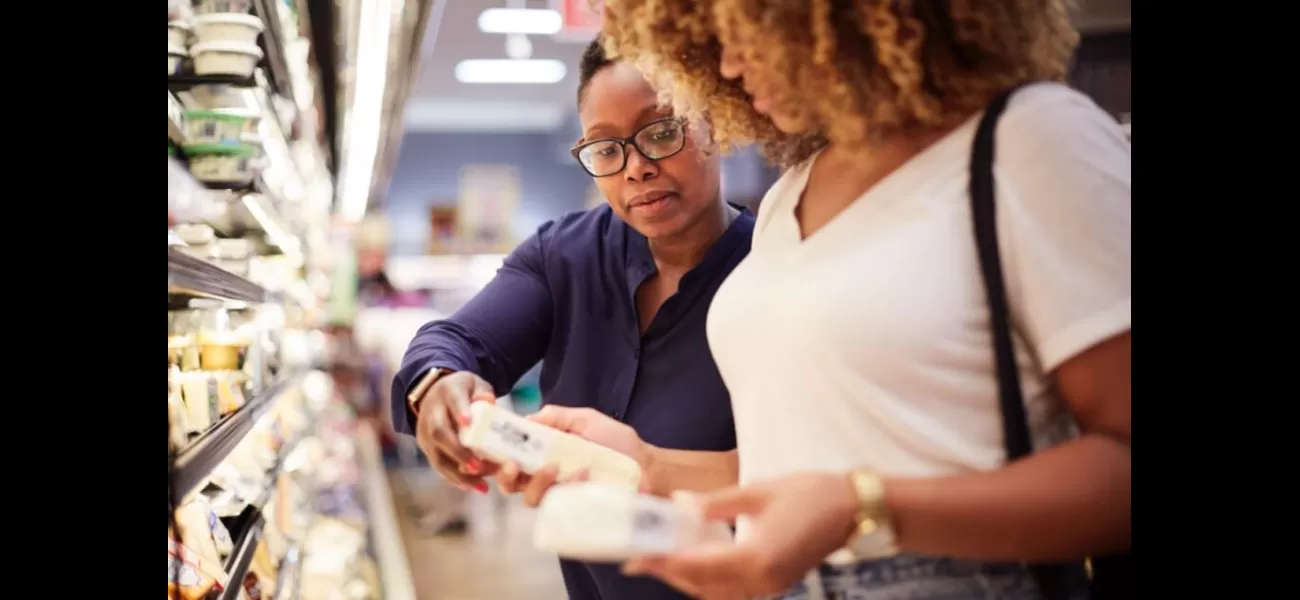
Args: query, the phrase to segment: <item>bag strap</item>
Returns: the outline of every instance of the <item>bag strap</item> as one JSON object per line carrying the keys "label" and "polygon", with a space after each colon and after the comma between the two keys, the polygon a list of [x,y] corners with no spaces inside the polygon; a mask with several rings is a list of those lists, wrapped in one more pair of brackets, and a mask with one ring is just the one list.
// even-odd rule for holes
{"label": "bag strap", "polygon": [[[972,221],[982,277],[989,307],[1005,447],[1008,463],[1030,455],[1034,449],[1024,403],[1011,332],[1010,316],[997,237],[994,165],[996,126],[1011,96],[1019,88],[1013,88],[996,97],[985,110],[974,138],[970,166],[969,181]],[[1051,600],[1063,600],[1068,597],[1063,565],[1035,565],[1029,567],[1045,597]]]}

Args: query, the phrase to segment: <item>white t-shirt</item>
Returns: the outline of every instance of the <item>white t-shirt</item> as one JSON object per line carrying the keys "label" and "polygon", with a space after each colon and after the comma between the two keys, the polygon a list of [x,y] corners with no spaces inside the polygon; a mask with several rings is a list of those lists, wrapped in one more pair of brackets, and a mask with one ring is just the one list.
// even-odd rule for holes
{"label": "white t-shirt", "polygon": [[[894,476],[934,476],[996,469],[1005,459],[987,304],[980,277],[969,208],[968,167],[977,116],[888,176],[803,242],[793,212],[807,180],[811,160],[787,172],[764,197],[751,252],[717,291],[708,319],[708,338],[719,369],[732,397],[742,484],[804,471],[867,468]],[[1118,125],[1085,96],[1059,84],[1035,84],[1015,93],[998,126],[995,143],[999,239],[1032,432],[1039,447],[1069,439],[1073,423],[1045,373],[1095,344],[1131,328],[1131,148]]]}

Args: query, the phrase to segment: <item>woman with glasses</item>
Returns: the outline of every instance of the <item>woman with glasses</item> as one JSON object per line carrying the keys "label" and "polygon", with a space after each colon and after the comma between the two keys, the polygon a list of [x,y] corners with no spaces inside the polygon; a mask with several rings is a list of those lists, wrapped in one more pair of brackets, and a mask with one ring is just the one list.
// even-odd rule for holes
{"label": "woman with glasses", "polygon": [[[458,428],[467,422],[471,401],[491,401],[507,392],[521,375],[542,359],[540,386],[544,404],[580,407],[606,418],[609,429],[634,431],[635,456],[647,471],[686,473],[685,479],[657,478],[673,489],[711,490],[736,480],[735,459],[709,460],[704,468],[686,468],[705,457],[734,456],[735,438],[729,398],[706,345],[705,317],[717,287],[749,251],[754,216],[721,201],[718,161],[705,126],[685,121],[663,107],[643,76],[628,65],[607,60],[599,43],[590,44],[583,57],[577,98],[584,133],[571,154],[593,178],[609,205],[560,217],[542,226],[507,257],[494,279],[451,318],[424,325],[411,343],[392,387],[394,428],[413,435],[443,477],[465,489],[488,490],[484,477],[495,476],[504,492],[519,492],[534,507],[557,477],[554,468],[523,477],[515,464],[486,464],[457,443]],[[656,600],[685,597],[656,579],[624,577],[615,565],[591,565],[562,560],[563,575],[571,600]]]}

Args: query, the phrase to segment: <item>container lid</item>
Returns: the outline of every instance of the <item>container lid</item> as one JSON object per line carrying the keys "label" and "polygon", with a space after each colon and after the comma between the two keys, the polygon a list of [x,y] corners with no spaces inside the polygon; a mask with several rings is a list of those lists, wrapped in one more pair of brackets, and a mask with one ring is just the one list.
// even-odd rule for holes
{"label": "container lid", "polygon": [[217,299],[203,298],[193,298],[188,301],[188,307],[194,309],[222,309],[226,302]]}
{"label": "container lid", "polygon": [[196,16],[194,20],[194,24],[200,26],[214,24],[231,24],[247,26],[260,32],[264,30],[264,25],[262,21],[259,17],[243,13],[208,13]]}
{"label": "container lid", "polygon": [[240,238],[227,238],[215,240],[214,254],[217,258],[231,260],[239,260],[246,259],[252,252],[253,247],[252,243],[248,240]]}
{"label": "container lid", "polygon": [[174,28],[189,31],[192,29],[191,25],[185,20],[177,19],[179,20],[173,20],[168,22],[168,28]]}
{"label": "container lid", "polygon": [[215,230],[210,226],[202,224],[178,224],[174,229],[177,236],[188,244],[195,245],[202,245],[210,243],[215,238]]}
{"label": "container lid", "polygon": [[222,155],[236,157],[253,157],[256,153],[256,148],[246,145],[201,144],[185,146],[184,150],[185,154],[190,156],[201,155]]}
{"label": "container lid", "polygon": [[193,45],[190,49],[191,53],[195,55],[207,52],[219,52],[245,54],[254,56],[260,60],[263,54],[260,48],[254,43],[248,43],[228,41],[212,41],[208,42],[201,42]]}
{"label": "container lid", "polygon": [[168,56],[188,56],[186,49],[180,46],[168,43]]}
{"label": "container lid", "polygon": [[249,120],[251,116],[213,110],[187,110],[184,112],[186,119],[205,120],[213,120],[231,122],[243,122]]}

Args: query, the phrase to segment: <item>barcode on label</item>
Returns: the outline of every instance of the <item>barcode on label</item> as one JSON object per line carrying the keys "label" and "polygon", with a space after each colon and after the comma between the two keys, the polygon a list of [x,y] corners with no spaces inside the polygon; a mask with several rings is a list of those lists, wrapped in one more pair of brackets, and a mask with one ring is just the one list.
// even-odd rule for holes
{"label": "barcode on label", "polygon": [[521,451],[535,451],[541,448],[541,443],[532,437],[528,432],[521,429],[506,421],[496,421],[491,424],[491,429],[507,444]]}
{"label": "barcode on label", "polygon": [[636,531],[646,533],[653,532],[663,527],[664,523],[664,519],[659,513],[649,510],[639,510],[634,514],[633,521],[633,526]]}

